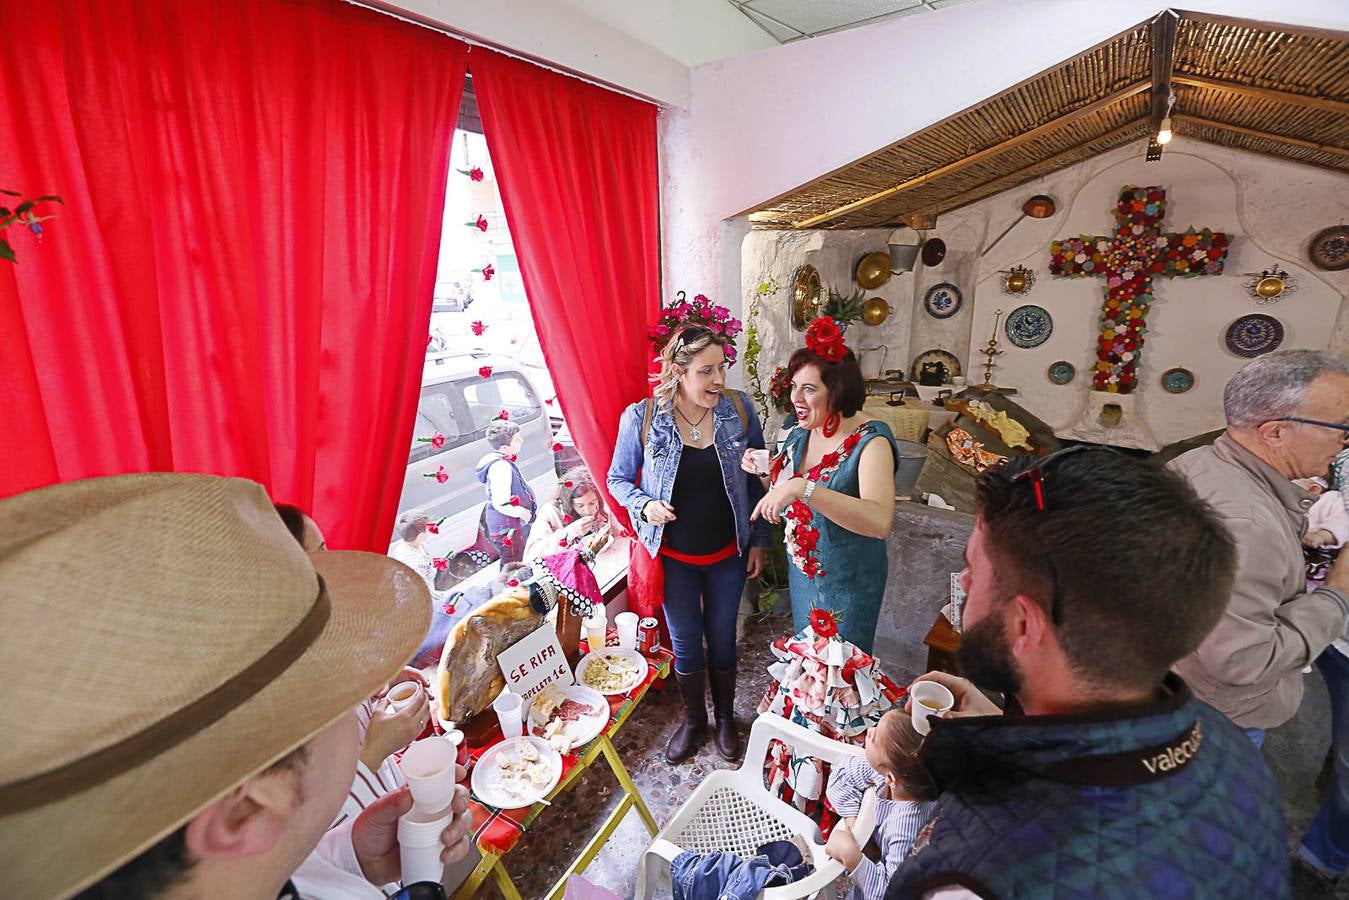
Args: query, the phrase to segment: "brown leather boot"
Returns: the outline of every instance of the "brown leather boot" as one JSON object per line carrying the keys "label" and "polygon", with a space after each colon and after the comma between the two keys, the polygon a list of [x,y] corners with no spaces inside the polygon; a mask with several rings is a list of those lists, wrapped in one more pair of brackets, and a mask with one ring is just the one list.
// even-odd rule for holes
{"label": "brown leather boot", "polygon": [[734,760],[738,757],[740,748],[734,717],[734,702],[736,683],[736,666],[721,670],[710,669],[709,674],[715,722],[715,742],[718,752],[724,759]]}
{"label": "brown leather boot", "polygon": [[671,764],[680,763],[692,756],[705,738],[708,720],[705,698],[705,672],[701,670],[687,674],[676,672],[676,678],[684,705],[684,719],[667,746],[666,759]]}

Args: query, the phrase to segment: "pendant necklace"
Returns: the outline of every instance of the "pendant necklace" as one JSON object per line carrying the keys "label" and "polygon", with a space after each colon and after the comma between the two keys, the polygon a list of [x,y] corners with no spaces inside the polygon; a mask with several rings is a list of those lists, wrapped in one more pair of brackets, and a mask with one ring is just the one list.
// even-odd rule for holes
{"label": "pendant necklace", "polygon": [[702,439],[702,434],[698,426],[704,421],[710,409],[706,408],[697,423],[690,421],[679,409],[676,403],[674,405],[676,413],[690,426],[689,436],[693,442],[700,443]]}

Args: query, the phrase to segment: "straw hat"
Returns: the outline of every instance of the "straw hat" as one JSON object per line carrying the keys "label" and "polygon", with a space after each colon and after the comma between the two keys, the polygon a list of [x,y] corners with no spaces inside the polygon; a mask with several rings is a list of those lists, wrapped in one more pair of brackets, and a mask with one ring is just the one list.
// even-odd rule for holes
{"label": "straw hat", "polygon": [[326,728],[385,683],[416,650],[429,622],[430,601],[423,581],[407,567],[379,554],[351,552],[304,553],[282,525],[262,487],[246,480],[184,474],[141,474],[78,481],[28,492],[0,502],[0,719],[7,736],[0,744],[0,897],[67,896],[95,882],[189,820],[194,813]]}

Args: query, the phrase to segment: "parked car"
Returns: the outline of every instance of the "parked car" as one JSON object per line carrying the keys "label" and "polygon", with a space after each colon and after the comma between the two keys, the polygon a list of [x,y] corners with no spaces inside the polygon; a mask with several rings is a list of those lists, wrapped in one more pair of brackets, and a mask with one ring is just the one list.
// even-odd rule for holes
{"label": "parked car", "polygon": [[472,303],[474,299],[471,289],[457,281],[451,282],[437,282],[434,291],[432,312],[449,312],[466,310]]}
{"label": "parked car", "polygon": [[[557,487],[549,420],[538,392],[523,368],[513,359],[484,353],[445,351],[428,353],[399,510],[415,507],[424,511],[432,521],[445,520],[425,546],[433,555],[449,557],[476,544],[479,521],[486,499],[485,489],[473,472],[480,459],[492,450],[486,439],[486,427],[501,410],[506,410],[510,419],[520,425],[525,439],[516,463],[542,506],[555,498]],[[428,440],[438,433],[445,435],[444,445],[437,450]],[[443,484],[433,476],[443,467],[448,478]],[[492,368],[491,376],[483,378],[478,370],[486,365]]]}

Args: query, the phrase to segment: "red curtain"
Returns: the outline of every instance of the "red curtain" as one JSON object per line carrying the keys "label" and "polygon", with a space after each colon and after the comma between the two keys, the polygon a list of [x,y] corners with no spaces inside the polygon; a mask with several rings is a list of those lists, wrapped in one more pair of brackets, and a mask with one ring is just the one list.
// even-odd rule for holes
{"label": "red curtain", "polygon": [[335,0],[100,0],[0,0],[5,45],[0,62],[0,188],[64,197],[41,242],[10,227],[18,264],[0,263],[0,389],[6,421],[0,436],[0,497],[56,481],[144,470],[200,471],[249,477],[267,485],[274,497],[311,510],[333,546],[384,550],[392,530],[418,395],[436,267],[450,147],[466,68],[467,47],[440,34]]}
{"label": "red curtain", "polygon": [[[470,60],[474,90],[531,311],[550,373],[579,454],[603,490],[623,407],[649,394],[646,377],[650,348],[646,337],[659,305],[658,180],[655,106],[500,54],[474,47]],[[610,499],[610,506],[626,523],[626,513]]]}

